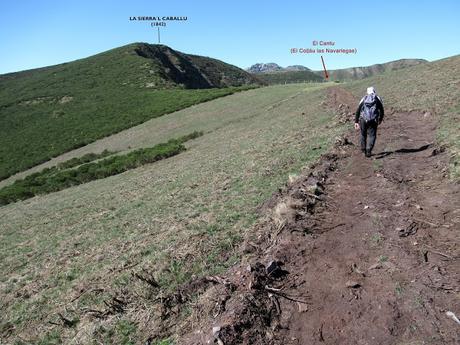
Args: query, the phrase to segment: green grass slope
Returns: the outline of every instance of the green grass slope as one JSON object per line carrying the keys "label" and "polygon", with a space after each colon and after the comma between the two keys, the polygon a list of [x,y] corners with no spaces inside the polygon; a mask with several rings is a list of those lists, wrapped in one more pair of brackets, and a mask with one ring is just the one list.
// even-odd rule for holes
{"label": "green grass slope", "polygon": [[266,73],[260,73],[256,75],[259,79],[271,85],[276,84],[301,83],[310,82],[320,82],[324,80],[322,76],[318,75],[311,71],[305,70],[300,71],[296,70],[289,71],[287,70],[283,70],[285,71]]}
{"label": "green grass slope", "polygon": [[137,43],[118,48],[87,58],[59,65],[0,76],[0,180],[72,149],[83,146],[100,138],[133,126],[153,118],[202,102],[238,91],[238,86],[255,84],[259,82],[245,71],[214,59],[187,55],[162,46]]}

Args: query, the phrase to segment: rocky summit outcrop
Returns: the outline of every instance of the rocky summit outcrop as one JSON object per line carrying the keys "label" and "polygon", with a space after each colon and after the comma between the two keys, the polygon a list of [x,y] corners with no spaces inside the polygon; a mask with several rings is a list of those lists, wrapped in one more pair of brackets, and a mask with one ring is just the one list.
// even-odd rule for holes
{"label": "rocky summit outcrop", "polygon": [[273,72],[282,71],[283,69],[282,67],[275,63],[257,63],[246,69],[247,72],[256,74],[257,73],[269,73]]}

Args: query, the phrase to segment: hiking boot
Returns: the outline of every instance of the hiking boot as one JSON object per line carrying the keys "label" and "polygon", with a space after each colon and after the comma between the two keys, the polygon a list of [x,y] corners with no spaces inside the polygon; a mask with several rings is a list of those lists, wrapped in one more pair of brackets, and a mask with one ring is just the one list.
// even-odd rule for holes
{"label": "hiking boot", "polygon": [[370,156],[371,158],[371,150],[365,150],[365,156],[369,158]]}

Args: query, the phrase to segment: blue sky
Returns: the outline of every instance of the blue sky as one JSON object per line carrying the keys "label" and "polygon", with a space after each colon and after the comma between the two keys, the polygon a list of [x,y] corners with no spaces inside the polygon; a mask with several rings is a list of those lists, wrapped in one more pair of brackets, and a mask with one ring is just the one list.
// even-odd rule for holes
{"label": "blue sky", "polygon": [[403,58],[422,58],[433,60],[460,54],[460,0],[426,0],[336,1],[286,0],[282,1],[238,0],[225,1],[195,0],[186,1],[170,0],[132,0],[128,1],[90,0],[67,1],[43,0],[0,0],[0,73],[4,73],[56,64],[85,57],[132,42],[145,42],[156,43],[156,33],[147,22],[129,22],[129,16],[188,16],[188,21],[169,23],[162,31],[162,43],[184,52],[214,57],[235,65],[245,68],[257,62],[275,62],[283,66],[301,64],[313,69],[322,69],[320,54],[291,54],[290,48],[311,48],[313,40],[335,41],[335,48],[357,48],[357,54],[323,54],[328,69],[368,65]]}

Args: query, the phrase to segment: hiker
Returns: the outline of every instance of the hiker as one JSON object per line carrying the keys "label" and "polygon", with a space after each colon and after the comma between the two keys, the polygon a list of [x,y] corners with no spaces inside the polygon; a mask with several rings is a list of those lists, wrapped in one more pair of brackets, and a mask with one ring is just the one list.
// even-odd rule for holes
{"label": "hiker", "polygon": [[374,146],[377,134],[377,127],[383,121],[384,113],[383,102],[377,94],[375,88],[371,86],[367,88],[367,95],[364,96],[359,103],[358,108],[355,114],[355,129],[360,130],[361,134],[360,142],[361,150],[365,155],[367,157],[371,157],[372,150]]}

